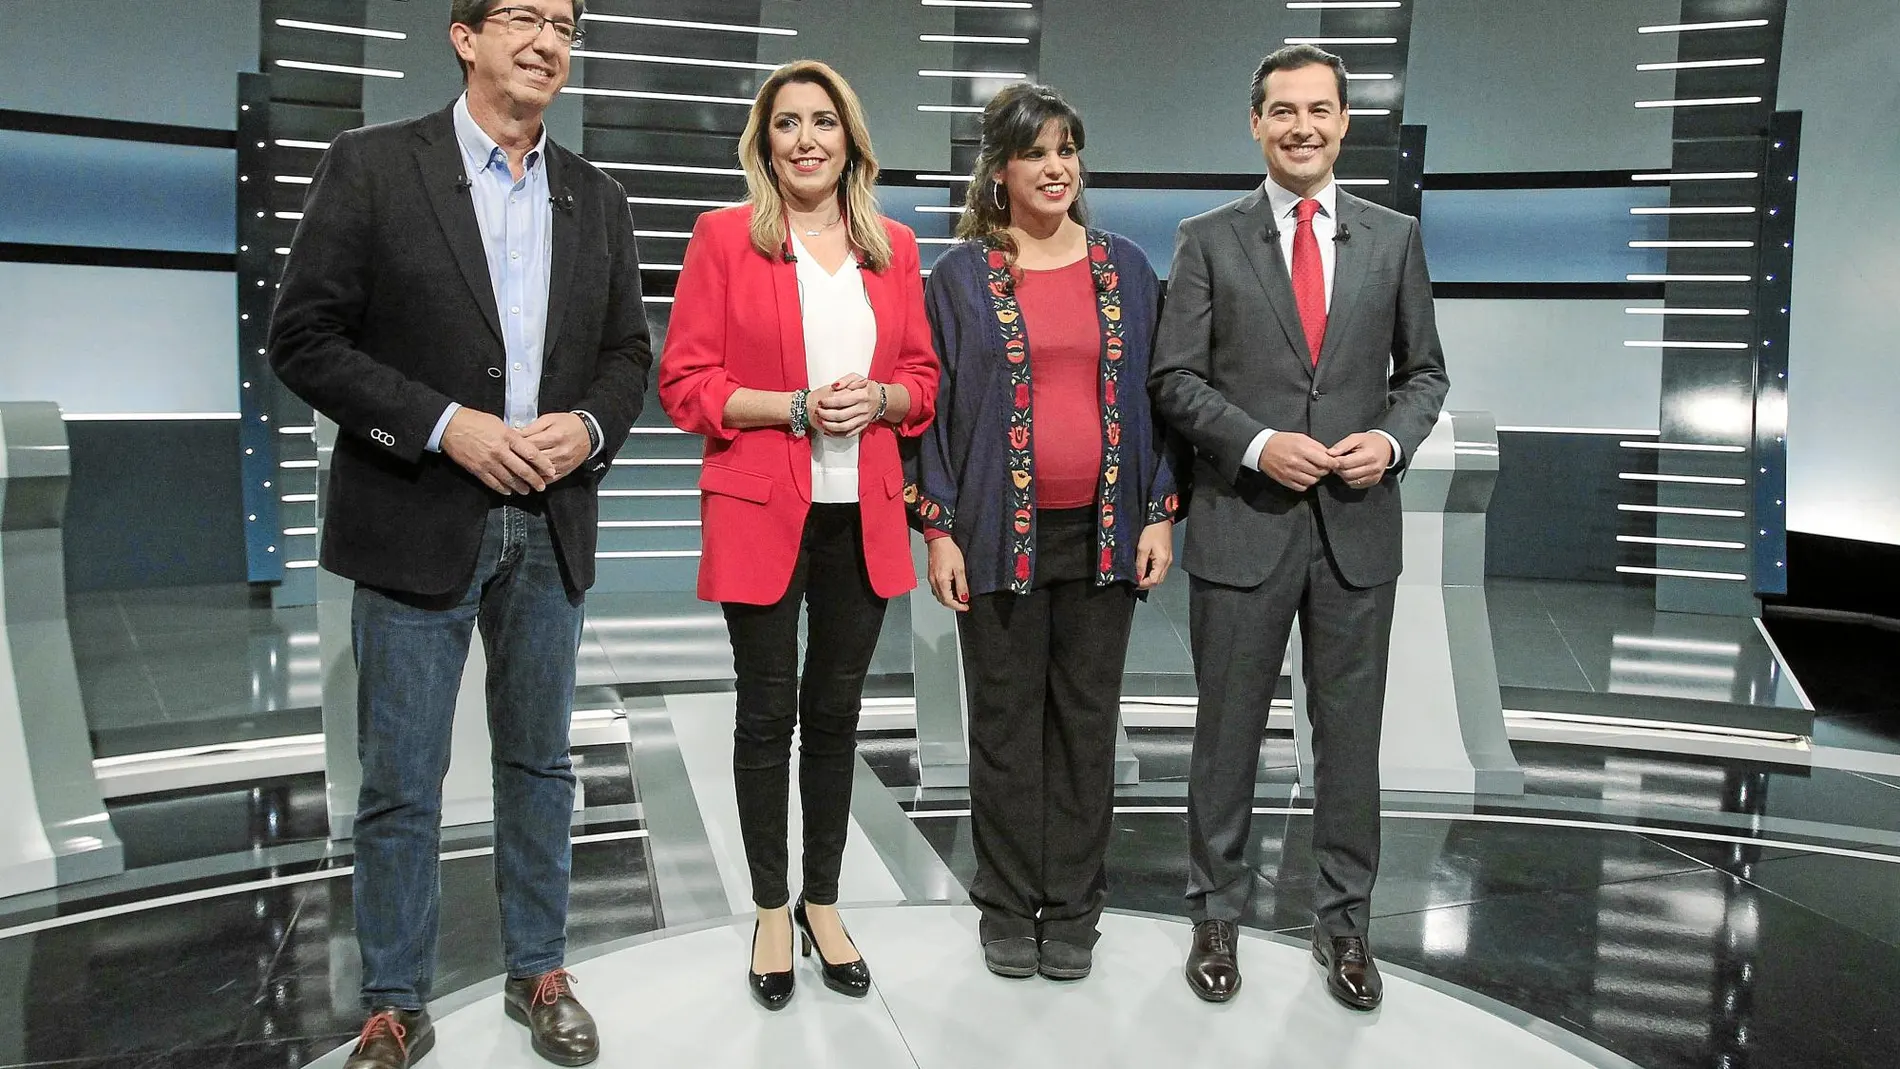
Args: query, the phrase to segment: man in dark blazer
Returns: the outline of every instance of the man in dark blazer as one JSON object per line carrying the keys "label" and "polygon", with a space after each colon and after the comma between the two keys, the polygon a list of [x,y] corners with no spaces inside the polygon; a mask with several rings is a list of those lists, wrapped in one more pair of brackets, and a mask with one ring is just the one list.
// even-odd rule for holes
{"label": "man in dark blazer", "polygon": [[561,0],[453,0],[449,38],[465,70],[466,93],[443,112],[339,135],[318,165],[283,276],[270,334],[270,360],[284,383],[340,428],[323,513],[322,566],[356,582],[352,618],[363,778],[355,829],[355,908],[367,1017],[350,1069],[405,1067],[434,1045],[427,1009],[437,932],[440,802],[457,691],[474,626],[480,626],[488,655],[487,703],[495,763],[495,858],[508,977],[504,1008],[529,1027],[534,1050],[561,1065],[582,1065],[598,1057],[596,1025],[570,992],[564,960],[574,778],[568,744],[584,592],[594,581],[598,484],[640,410],[652,358],[625,191],[610,177],[547,138],[541,116],[566,80],[582,3]]}
{"label": "man in dark blazer", "polygon": [[1253,78],[1251,125],[1270,172],[1261,190],[1181,224],[1150,380],[1157,413],[1194,447],[1193,508],[1184,546],[1199,707],[1189,780],[1189,912],[1196,924],[1185,976],[1197,996],[1223,1002],[1238,991],[1237,928],[1252,891],[1250,822],[1262,736],[1295,614],[1300,618],[1315,762],[1313,850],[1319,866],[1313,952],[1336,999],[1357,1010],[1377,1007],[1383,990],[1365,938],[1379,846],[1379,745],[1395,585],[1402,563],[1398,473],[1435,424],[1448,385],[1417,221],[1340,191],[1331,174],[1347,127],[1347,78],[1339,58],[1309,45],[1295,45],[1266,56]]}

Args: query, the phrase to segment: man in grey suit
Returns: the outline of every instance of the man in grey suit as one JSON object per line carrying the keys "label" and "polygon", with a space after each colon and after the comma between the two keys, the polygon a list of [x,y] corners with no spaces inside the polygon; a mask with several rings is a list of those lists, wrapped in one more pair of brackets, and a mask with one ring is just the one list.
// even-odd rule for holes
{"label": "man in grey suit", "polygon": [[1383,989],[1365,938],[1379,846],[1379,743],[1402,526],[1398,475],[1435,423],[1448,386],[1417,221],[1341,191],[1331,173],[1348,125],[1346,72],[1339,58],[1309,45],[1294,45],[1266,56],[1253,78],[1250,125],[1270,172],[1261,190],[1181,224],[1150,382],[1157,413],[1195,449],[1194,502],[1182,561],[1191,578],[1191,637],[1200,703],[1189,780],[1189,913],[1196,924],[1185,976],[1198,997],[1220,1003],[1238,992],[1237,925],[1249,901],[1253,872],[1246,858],[1261,740],[1295,614],[1300,618],[1315,763],[1313,850],[1318,863],[1313,953],[1335,998],[1355,1010],[1375,1009]]}

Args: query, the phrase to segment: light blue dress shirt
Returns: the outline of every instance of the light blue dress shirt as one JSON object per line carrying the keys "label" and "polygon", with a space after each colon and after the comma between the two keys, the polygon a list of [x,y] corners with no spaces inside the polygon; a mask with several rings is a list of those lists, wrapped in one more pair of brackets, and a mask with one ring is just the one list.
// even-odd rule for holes
{"label": "light blue dress shirt", "polygon": [[[471,117],[465,94],[453,107],[453,121],[469,185],[468,190],[480,232],[503,337],[506,359],[504,420],[519,431],[538,418],[538,388],[543,367],[552,249],[552,205],[545,164],[546,130],[525,157],[522,178],[514,179],[506,153]],[[461,404],[452,402],[438,420],[427,447],[439,452],[442,434]],[[592,425],[592,416],[577,412]]]}

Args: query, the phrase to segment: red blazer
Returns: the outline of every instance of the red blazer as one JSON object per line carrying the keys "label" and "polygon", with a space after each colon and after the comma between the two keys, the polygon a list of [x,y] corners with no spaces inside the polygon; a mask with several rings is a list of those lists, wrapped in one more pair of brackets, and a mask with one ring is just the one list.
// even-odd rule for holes
{"label": "red blazer", "polygon": [[[808,373],[795,264],[760,254],[749,242],[750,204],[702,213],[687,247],[660,364],[659,400],[677,426],[707,439],[701,476],[702,546],[697,595],[707,601],[773,604],[787,592],[812,496],[810,439],[792,436],[788,427],[728,428],[722,416],[728,399],[740,387],[771,391],[809,389]],[[908,226],[883,219],[894,252],[888,269],[862,274],[878,325],[870,379],[905,386],[913,403],[901,426],[873,423],[859,438],[859,483],[866,566],[874,592],[888,599],[916,586],[902,492],[904,480],[896,437],[919,435],[931,421],[940,376],[924,305],[917,241]]]}

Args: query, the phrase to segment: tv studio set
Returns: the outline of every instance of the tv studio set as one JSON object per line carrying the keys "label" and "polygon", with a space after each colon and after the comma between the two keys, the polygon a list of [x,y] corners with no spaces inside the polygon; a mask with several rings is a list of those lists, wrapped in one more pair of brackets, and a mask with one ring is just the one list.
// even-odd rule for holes
{"label": "tv studio set", "polygon": [[1891,0],[87,0],[0,0],[0,1069],[648,1069],[1200,1069],[1893,1069],[1900,1025],[1900,5]]}

